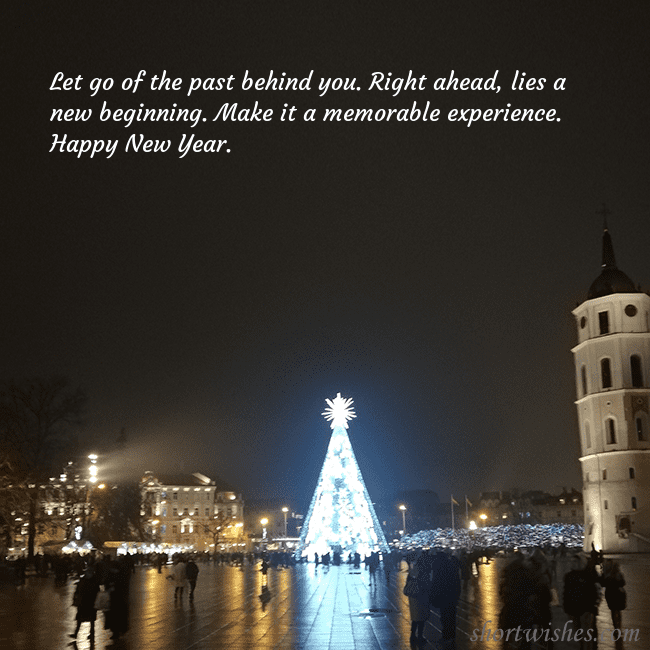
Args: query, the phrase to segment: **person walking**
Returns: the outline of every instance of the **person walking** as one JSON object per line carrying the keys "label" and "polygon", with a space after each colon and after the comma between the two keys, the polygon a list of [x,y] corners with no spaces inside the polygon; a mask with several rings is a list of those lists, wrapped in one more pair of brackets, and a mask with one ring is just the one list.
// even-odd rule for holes
{"label": "person walking", "polygon": [[565,575],[564,582],[563,605],[565,613],[572,619],[575,630],[579,629],[583,630],[580,645],[581,649],[594,647],[597,639],[596,617],[600,600],[600,592],[596,581],[597,577],[594,566],[588,566],[586,558],[578,554],[573,559],[573,568]]}
{"label": "person walking", "polygon": [[95,600],[99,591],[100,584],[93,566],[90,566],[79,580],[73,598],[73,605],[77,608],[76,621],[76,627],[75,632],[69,635],[71,638],[76,639],[83,622],[89,622],[90,628],[88,638],[92,642],[94,639],[94,626],[96,619],[97,610],[95,608]]}
{"label": "person walking", "polygon": [[620,630],[622,622],[622,612],[626,607],[626,601],[625,580],[618,563],[611,559],[607,559],[604,563],[603,571],[603,575],[600,580],[600,584],[605,588],[605,600],[611,612],[612,622],[615,629]]}
{"label": "person walking", "polygon": [[172,578],[175,582],[174,598],[175,602],[179,597],[182,599],[183,594],[187,581],[187,577],[186,564],[183,556],[178,556],[175,561],[172,571]]}
{"label": "person walking", "polygon": [[191,557],[186,564],[186,574],[190,589],[189,594],[189,600],[193,601],[194,597],[194,593],[196,586],[197,578],[199,573],[199,569],[196,563],[195,563]]}
{"label": "person walking", "polygon": [[427,643],[424,634],[424,626],[430,615],[429,596],[431,585],[430,565],[428,556],[424,553],[418,556],[408,574],[406,584],[404,588],[404,593],[408,596],[410,617],[412,622],[411,625],[410,644],[414,645]]}
{"label": "person walking", "polygon": [[431,585],[429,601],[430,605],[438,609],[440,614],[442,633],[441,645],[446,650],[455,650],[457,607],[462,587],[461,579],[462,569],[460,561],[456,556],[441,551],[436,554],[431,571]]}

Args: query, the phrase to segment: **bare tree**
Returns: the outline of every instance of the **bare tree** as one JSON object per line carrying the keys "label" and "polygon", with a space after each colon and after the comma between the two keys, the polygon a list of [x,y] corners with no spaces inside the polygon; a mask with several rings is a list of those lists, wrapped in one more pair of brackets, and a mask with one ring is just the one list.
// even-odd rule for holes
{"label": "bare tree", "polygon": [[10,469],[5,480],[12,490],[22,492],[28,498],[28,558],[33,557],[41,488],[46,483],[57,460],[70,442],[73,427],[80,423],[80,417],[87,400],[85,393],[81,389],[71,390],[69,380],[63,377],[52,377],[45,379],[41,378],[9,381],[0,388],[0,463],[7,458]]}
{"label": "bare tree", "polygon": [[231,522],[233,518],[222,511],[219,511],[208,523],[204,524],[204,531],[206,535],[211,535],[213,540],[213,546],[215,553],[217,550],[218,544],[222,543],[226,538],[227,525]]}

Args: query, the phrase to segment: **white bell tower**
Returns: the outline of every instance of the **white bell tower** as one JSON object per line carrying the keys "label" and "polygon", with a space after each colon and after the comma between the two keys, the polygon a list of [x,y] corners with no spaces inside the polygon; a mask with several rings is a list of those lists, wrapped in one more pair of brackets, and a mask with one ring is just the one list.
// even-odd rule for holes
{"label": "white bell tower", "polygon": [[596,549],[611,553],[650,551],[650,296],[634,286],[632,280],[616,266],[611,236],[604,224],[602,272],[590,287],[586,300],[573,311],[577,323],[578,344],[573,350],[576,371],[577,401],[583,483],[585,534],[584,550],[589,552],[592,542]]}

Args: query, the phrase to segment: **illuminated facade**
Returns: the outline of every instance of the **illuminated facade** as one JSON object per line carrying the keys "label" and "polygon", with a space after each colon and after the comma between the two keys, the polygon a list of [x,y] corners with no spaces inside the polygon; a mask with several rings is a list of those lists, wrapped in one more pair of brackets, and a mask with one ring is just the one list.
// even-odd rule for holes
{"label": "illuminated facade", "polygon": [[650,385],[650,297],[639,289],[616,265],[611,238],[606,226],[603,237],[602,273],[591,286],[587,299],[573,311],[577,323],[578,344],[573,350],[576,371],[577,407],[580,435],[585,527],[585,550],[591,550],[591,544],[607,552],[650,552],[650,423],[649,419]]}
{"label": "illuminated facade", "polygon": [[244,543],[244,503],[240,495],[217,486],[210,478],[199,473],[186,476],[174,476],[156,475],[147,471],[141,481],[144,515],[148,531],[156,544],[200,551],[233,550]]}
{"label": "illuminated facade", "polygon": [[325,459],[305,522],[303,526],[296,555],[311,558],[316,554],[340,552],[345,560],[350,553],[358,552],[363,556],[373,551],[388,552],[388,546],[363,480],[347,433],[348,421],[355,417],[352,407],[352,399],[341,398],[340,392],[334,400],[327,400],[328,407],[323,414],[331,423],[332,433]]}

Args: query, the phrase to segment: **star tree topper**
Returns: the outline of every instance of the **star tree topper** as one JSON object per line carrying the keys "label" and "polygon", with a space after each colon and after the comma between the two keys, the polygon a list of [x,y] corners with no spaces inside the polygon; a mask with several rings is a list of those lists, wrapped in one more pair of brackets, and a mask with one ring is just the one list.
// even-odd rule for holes
{"label": "star tree topper", "polygon": [[353,398],[342,398],[339,392],[334,400],[326,399],[328,406],[322,414],[326,420],[331,420],[331,429],[341,426],[347,429],[348,425],[347,421],[357,416],[352,408]]}

